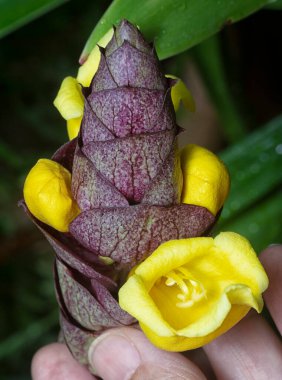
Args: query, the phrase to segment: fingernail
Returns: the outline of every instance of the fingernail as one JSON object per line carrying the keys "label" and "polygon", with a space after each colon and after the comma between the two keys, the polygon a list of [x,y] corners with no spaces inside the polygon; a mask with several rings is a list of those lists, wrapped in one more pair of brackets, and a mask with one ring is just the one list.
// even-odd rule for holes
{"label": "fingernail", "polygon": [[105,380],[126,380],[130,379],[140,364],[141,359],[139,353],[131,340],[126,336],[120,333],[109,332],[104,334],[103,334],[94,341],[89,350],[88,359],[89,357],[89,362],[93,368],[95,374],[101,377]]}

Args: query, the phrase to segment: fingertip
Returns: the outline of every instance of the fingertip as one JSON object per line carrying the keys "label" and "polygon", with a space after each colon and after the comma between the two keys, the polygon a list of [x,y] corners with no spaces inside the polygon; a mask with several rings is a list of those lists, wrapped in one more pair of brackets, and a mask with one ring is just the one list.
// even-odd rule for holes
{"label": "fingertip", "polygon": [[64,379],[73,380],[81,379],[82,380],[94,380],[87,369],[76,362],[65,345],[60,343],[53,343],[38,350],[32,359],[31,368],[32,380],[60,380]]}
{"label": "fingertip", "polygon": [[50,376],[50,371],[53,366],[53,362],[55,364],[54,360],[53,355],[56,357],[55,353],[57,352],[60,353],[61,347],[59,347],[63,345],[56,343],[43,347],[37,351],[32,360],[31,366],[31,370],[32,378],[35,380],[46,380],[51,377]]}
{"label": "fingertip", "polygon": [[90,347],[88,357],[94,373],[106,380],[119,380],[132,378],[134,373],[141,364],[141,358],[135,343],[133,343],[126,333],[125,335],[124,329],[114,329],[106,332],[97,338]]}
{"label": "fingertip", "polygon": [[163,351],[157,348],[150,343],[141,331],[133,328],[129,328],[124,327],[110,330],[100,336],[93,344],[89,352],[89,359],[96,374],[106,380],[142,379],[153,378],[156,380],[163,379],[165,374],[167,378],[179,379],[188,378],[192,380],[204,380],[205,376],[194,364],[177,353]]}

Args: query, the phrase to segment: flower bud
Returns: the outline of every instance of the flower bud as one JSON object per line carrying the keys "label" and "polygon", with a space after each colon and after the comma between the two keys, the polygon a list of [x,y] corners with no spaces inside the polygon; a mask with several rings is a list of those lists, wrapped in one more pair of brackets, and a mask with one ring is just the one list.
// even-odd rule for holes
{"label": "flower bud", "polygon": [[224,164],[216,155],[204,148],[193,144],[190,144],[181,150],[181,165],[184,178],[184,185],[181,199],[183,203],[193,204],[207,208],[213,215],[216,215],[222,207],[228,195],[230,186],[230,181],[228,172]]}
{"label": "flower bud", "polygon": [[30,211],[36,218],[62,232],[68,231],[70,222],[80,213],[79,209],[71,194],[71,175],[68,170],[59,164],[51,160],[45,159],[40,159],[28,174],[24,186],[24,199]]}

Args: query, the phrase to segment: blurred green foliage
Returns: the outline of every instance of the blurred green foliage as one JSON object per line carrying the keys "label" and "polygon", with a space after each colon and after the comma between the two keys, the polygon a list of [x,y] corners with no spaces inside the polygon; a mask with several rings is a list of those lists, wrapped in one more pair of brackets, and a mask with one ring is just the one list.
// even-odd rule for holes
{"label": "blurred green foliage", "polygon": [[[67,138],[64,122],[51,104],[63,77],[76,74],[79,54],[93,27],[110,12],[104,13],[110,2],[81,0],[69,2],[25,26],[1,40],[0,59],[1,110],[0,169],[0,280],[0,379],[30,379],[29,369],[31,358],[37,348],[56,339],[58,332],[57,308],[53,288],[52,272],[53,258],[51,248],[36,229],[17,207],[17,202],[21,197],[24,178],[30,167],[41,157],[49,157]],[[228,26],[219,34],[199,44],[189,51],[164,62],[165,71],[180,75],[188,60],[192,60],[199,70],[218,114],[222,132],[217,138],[222,149],[220,155],[229,168],[232,178],[231,192],[217,229],[237,231],[248,237],[258,251],[271,243],[281,242],[282,230],[281,222],[282,204],[281,182],[282,156],[282,118],[277,116],[282,113],[281,84],[281,71],[282,57],[275,43],[281,21],[281,11],[262,11],[236,25]],[[16,24],[17,12],[12,12],[11,22],[6,31],[13,29],[43,13],[25,14],[22,8]],[[159,16],[152,25],[152,10],[147,19],[144,11],[142,22],[158,29]],[[30,2],[40,7],[43,3],[57,5],[63,1],[52,1]],[[213,29],[200,37],[193,36],[195,44],[218,29]],[[244,16],[267,1],[251,1],[254,5]],[[0,16],[0,24],[3,30],[5,11]],[[5,6],[20,3],[17,1],[4,1]],[[125,6],[128,2],[115,1],[114,4]],[[177,24],[171,17],[171,28]],[[174,54],[164,50],[163,56]],[[163,34],[164,43],[170,36]],[[163,2],[172,5],[173,1]]]}
{"label": "blurred green foliage", "polygon": [[239,20],[254,12],[269,2],[269,0],[250,0],[242,2],[230,0],[208,1],[210,0],[157,0],[153,1],[149,0],[136,1],[132,7],[132,0],[114,0],[95,27],[86,44],[81,57],[87,56],[92,49],[99,40],[111,27],[114,24],[125,18],[139,26],[147,39],[154,40],[156,50],[160,59],[164,59],[182,52],[201,42],[220,30],[226,25]]}
{"label": "blurred green foliage", "polygon": [[220,153],[220,157],[226,164],[230,172],[231,180],[231,189],[229,197],[226,202],[219,222],[216,227],[216,231],[233,231],[241,234],[249,239],[254,247],[258,252],[268,245],[272,242],[281,242],[282,193],[281,189],[282,175],[282,116],[279,116],[260,129],[250,134],[244,139],[240,143],[232,145]]}
{"label": "blurred green foliage", "polygon": [[18,0],[1,0],[0,4],[1,8],[0,27],[0,38],[7,34],[13,31],[44,14],[45,13],[58,6],[68,0],[24,0],[26,1]]}

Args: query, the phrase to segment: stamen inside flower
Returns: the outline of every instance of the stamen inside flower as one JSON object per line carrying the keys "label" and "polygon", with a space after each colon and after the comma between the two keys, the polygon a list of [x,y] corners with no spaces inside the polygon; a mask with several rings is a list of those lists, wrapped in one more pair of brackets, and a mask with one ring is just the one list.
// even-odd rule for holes
{"label": "stamen inside flower", "polygon": [[181,292],[177,294],[177,298],[182,302],[176,302],[176,306],[180,308],[187,308],[193,306],[197,302],[203,299],[206,295],[206,291],[202,283],[198,281],[193,279],[191,275],[187,269],[183,267],[180,267],[170,272],[164,277],[166,278],[165,283],[168,287],[177,286]]}

